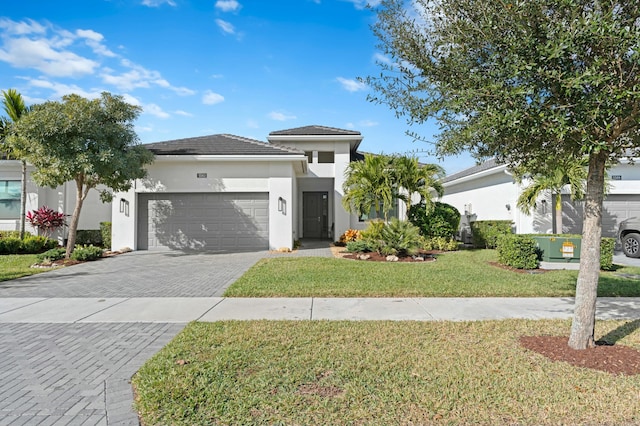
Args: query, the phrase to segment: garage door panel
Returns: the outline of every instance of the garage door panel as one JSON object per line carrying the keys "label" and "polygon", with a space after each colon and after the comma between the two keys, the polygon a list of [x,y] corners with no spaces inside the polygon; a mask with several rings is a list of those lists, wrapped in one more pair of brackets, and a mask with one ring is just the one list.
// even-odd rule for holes
{"label": "garage door panel", "polygon": [[[616,237],[621,222],[630,219],[640,217],[640,195],[632,194],[614,194],[606,197],[603,203],[602,220],[602,234],[606,237]],[[582,233],[583,223],[584,202],[580,201],[575,202],[571,202],[568,196],[563,196],[563,228],[570,233]]]}
{"label": "garage door panel", "polygon": [[227,251],[268,248],[268,193],[210,193],[208,194],[139,194],[139,234],[138,247],[142,249],[163,249]]}

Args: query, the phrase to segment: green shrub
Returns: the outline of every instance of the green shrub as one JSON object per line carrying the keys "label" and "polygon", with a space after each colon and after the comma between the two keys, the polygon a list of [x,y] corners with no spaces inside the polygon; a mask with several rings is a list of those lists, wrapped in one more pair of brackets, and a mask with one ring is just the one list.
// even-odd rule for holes
{"label": "green shrub", "polygon": [[423,236],[428,237],[440,237],[451,238],[457,233],[460,222],[460,213],[455,207],[445,203],[435,201],[433,210],[428,213],[425,204],[419,204],[411,206],[408,215],[409,221],[419,228]]}
{"label": "green shrub", "polygon": [[609,270],[613,269],[613,259],[615,243],[615,238],[602,238],[600,248],[601,252],[600,257],[600,268],[603,270]]}
{"label": "green shrub", "polygon": [[102,246],[103,243],[101,230],[77,230],[76,239],[76,244],[81,246],[90,245],[98,246]]}
{"label": "green shrub", "polygon": [[19,238],[13,237],[9,237],[0,239],[0,254],[15,254],[19,253],[21,248],[22,242]]}
{"label": "green shrub", "polygon": [[71,259],[79,261],[92,261],[97,259],[101,257],[103,252],[103,248],[90,245],[88,246],[76,246],[72,254],[71,255]]}
{"label": "green shrub", "polygon": [[[0,231],[0,239],[7,238],[19,238],[20,236],[20,231],[8,230],[4,230]],[[26,237],[31,235],[31,233],[27,231],[26,230],[24,236]]]}
{"label": "green shrub", "polygon": [[350,241],[346,243],[346,250],[351,253],[362,252],[370,252],[375,250],[376,248],[372,246],[371,242],[367,240],[359,239],[361,240]]}
{"label": "green shrub", "polygon": [[421,245],[424,250],[455,251],[459,249],[459,243],[454,238],[436,237],[432,237],[430,238],[423,238]]}
{"label": "green shrub", "polygon": [[377,241],[381,240],[382,236],[382,232],[385,226],[386,225],[384,221],[377,219],[369,221],[366,229],[361,231],[360,235],[362,239],[373,241]]}
{"label": "green shrub", "polygon": [[38,254],[36,258],[39,263],[42,263],[46,261],[53,261],[61,259],[65,257],[66,253],[66,249],[61,247],[57,248],[53,248],[43,253]]}
{"label": "green shrub", "polygon": [[110,222],[100,222],[100,230],[102,238],[102,244],[106,249],[110,250],[112,242],[111,238],[112,232],[112,223]]}
{"label": "green shrub", "polygon": [[20,252],[26,254],[36,254],[57,247],[58,245],[57,241],[44,236],[29,236],[22,239],[21,245]]}
{"label": "green shrub", "polygon": [[380,253],[382,254],[415,255],[419,250],[421,241],[420,230],[409,221],[402,221],[397,218],[392,218],[392,220],[383,227],[381,234],[381,240],[382,244]]}
{"label": "green shrub", "polygon": [[473,241],[474,246],[478,248],[488,248],[493,249],[497,247],[497,240],[498,236],[512,233],[512,222],[507,220],[488,220],[486,221],[479,221],[471,222],[471,225]]}
{"label": "green shrub", "polygon": [[538,250],[535,240],[531,237],[527,235],[504,234],[497,237],[497,250],[499,263],[518,269],[534,269],[538,268]]}

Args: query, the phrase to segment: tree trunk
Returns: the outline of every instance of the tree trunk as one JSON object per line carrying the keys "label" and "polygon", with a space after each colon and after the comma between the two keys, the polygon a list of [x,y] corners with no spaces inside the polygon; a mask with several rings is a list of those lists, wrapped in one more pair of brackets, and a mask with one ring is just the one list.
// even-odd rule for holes
{"label": "tree trunk", "polygon": [[20,240],[24,239],[25,231],[26,214],[27,180],[27,165],[26,161],[22,160],[21,163],[21,198],[20,221]]}
{"label": "tree trunk", "polygon": [[595,328],[595,319],[598,283],[600,271],[600,252],[602,212],[605,168],[607,157],[606,153],[590,153],[587,181],[587,188],[585,197],[583,229],[580,266],[577,282],[574,313],[568,345],[574,349],[587,349],[595,346],[594,336]]}
{"label": "tree trunk", "polygon": [[562,221],[563,223],[562,210],[562,196],[561,192],[555,193],[555,204],[554,208],[555,218],[555,225],[554,234],[563,234],[563,226]]}
{"label": "tree trunk", "polygon": [[82,187],[84,186],[76,180],[76,203],[69,227],[69,231],[65,257],[68,259],[71,255],[75,246],[78,222],[84,199]]}

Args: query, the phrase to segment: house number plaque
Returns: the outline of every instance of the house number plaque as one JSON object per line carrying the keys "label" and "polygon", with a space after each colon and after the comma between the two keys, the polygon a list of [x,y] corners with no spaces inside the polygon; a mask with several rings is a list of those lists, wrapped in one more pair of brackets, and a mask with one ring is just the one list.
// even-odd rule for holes
{"label": "house number plaque", "polygon": [[207,178],[207,173],[197,173],[197,178]]}

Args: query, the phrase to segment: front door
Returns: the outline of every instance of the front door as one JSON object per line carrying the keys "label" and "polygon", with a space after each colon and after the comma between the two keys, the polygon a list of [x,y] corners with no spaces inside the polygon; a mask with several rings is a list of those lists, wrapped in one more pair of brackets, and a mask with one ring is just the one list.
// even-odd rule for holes
{"label": "front door", "polygon": [[328,238],[328,192],[303,192],[303,238]]}

